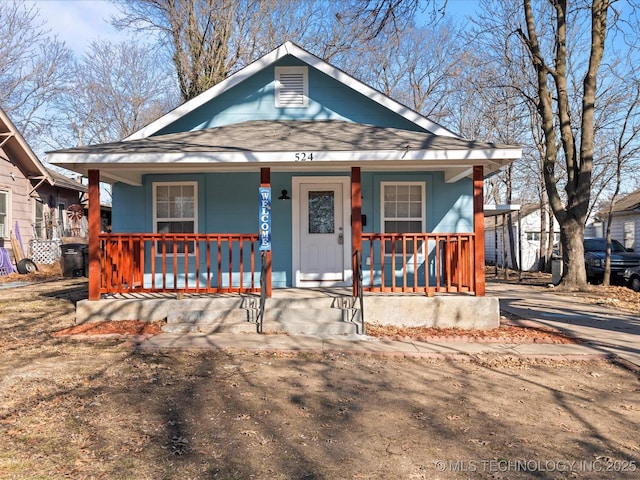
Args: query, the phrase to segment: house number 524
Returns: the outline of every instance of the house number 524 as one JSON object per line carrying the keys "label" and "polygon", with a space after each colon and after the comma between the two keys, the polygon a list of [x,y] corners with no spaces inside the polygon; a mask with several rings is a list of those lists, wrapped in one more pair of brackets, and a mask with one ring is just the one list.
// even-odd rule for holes
{"label": "house number 524", "polygon": [[295,161],[298,162],[313,161],[313,153],[297,152],[299,153],[295,153]]}

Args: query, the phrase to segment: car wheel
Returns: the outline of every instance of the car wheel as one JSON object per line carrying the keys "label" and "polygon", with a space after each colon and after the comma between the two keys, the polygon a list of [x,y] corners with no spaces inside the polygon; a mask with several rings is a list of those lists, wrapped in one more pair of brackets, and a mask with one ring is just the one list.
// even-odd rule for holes
{"label": "car wheel", "polygon": [[17,263],[17,269],[20,274],[26,274],[38,271],[38,269],[35,263],[30,259],[24,258]]}
{"label": "car wheel", "polygon": [[629,284],[630,288],[634,291],[636,292],[640,292],[640,276],[635,276],[630,279]]}

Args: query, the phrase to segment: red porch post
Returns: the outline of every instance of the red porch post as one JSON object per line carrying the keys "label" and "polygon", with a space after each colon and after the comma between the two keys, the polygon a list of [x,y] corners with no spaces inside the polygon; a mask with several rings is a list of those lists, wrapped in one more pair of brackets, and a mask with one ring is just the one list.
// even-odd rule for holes
{"label": "red porch post", "polygon": [[473,194],[474,216],[475,252],[475,296],[485,296],[485,282],[484,233],[483,188],[483,166],[473,166]]}
{"label": "red porch post", "polygon": [[100,209],[100,199],[99,170],[88,170],[88,177],[89,182],[88,189],[88,198],[89,202],[88,211],[88,222],[89,234],[88,257],[89,263],[88,267],[89,273],[88,300],[99,300],[100,296],[100,242],[99,238],[101,226]]}
{"label": "red porch post", "polygon": [[[272,253],[269,249],[265,254],[263,258],[266,263],[266,293],[267,297],[272,298]],[[270,176],[270,168],[261,168],[260,173],[260,187],[271,187]]]}
{"label": "red porch post", "polygon": [[358,295],[359,286],[358,284],[359,280],[357,272],[357,263],[356,252],[362,253],[362,218],[361,209],[362,205],[361,196],[361,171],[360,167],[351,167],[351,219],[352,223],[351,227],[352,239],[351,237],[352,249],[353,286],[352,293],[354,297]]}

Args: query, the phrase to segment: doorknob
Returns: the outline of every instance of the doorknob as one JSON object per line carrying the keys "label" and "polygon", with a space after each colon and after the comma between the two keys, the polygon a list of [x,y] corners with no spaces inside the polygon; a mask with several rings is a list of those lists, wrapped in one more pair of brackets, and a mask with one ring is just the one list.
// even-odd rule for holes
{"label": "doorknob", "polygon": [[338,238],[338,244],[342,245],[344,242],[344,235],[343,233],[339,233]]}

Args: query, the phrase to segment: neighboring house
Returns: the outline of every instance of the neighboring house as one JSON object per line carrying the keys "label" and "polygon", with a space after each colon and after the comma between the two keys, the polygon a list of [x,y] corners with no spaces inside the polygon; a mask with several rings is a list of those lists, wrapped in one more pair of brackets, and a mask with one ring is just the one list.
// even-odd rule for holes
{"label": "neighboring house", "polygon": [[[631,249],[636,253],[640,254],[640,188],[616,201],[613,210],[613,215],[611,225],[611,238],[619,241],[627,249]],[[606,224],[608,213],[608,209],[602,209],[596,216],[596,221],[587,226],[584,236],[597,237],[604,237],[606,232]]]}
{"label": "neighboring house", "polygon": [[87,187],[45,167],[40,161],[2,109],[0,109],[0,247],[5,248],[13,258],[14,254],[10,240],[11,236],[19,237],[25,255],[33,258],[36,263],[52,263],[60,255],[59,244],[46,245],[45,251],[31,251],[35,240],[58,240],[69,233],[70,222],[66,210],[72,205],[80,203],[81,195],[87,192]]}
{"label": "neighboring house", "polygon": [[[539,252],[542,234],[541,229],[541,209],[539,204],[525,204],[512,212],[513,234],[515,239],[516,263],[512,261],[509,245],[509,238],[506,215],[502,214],[489,216],[485,219],[485,259],[487,263],[503,267],[505,263],[505,246],[506,248],[506,265],[511,268],[520,263],[519,257],[521,256],[521,264],[520,268],[524,271],[536,271],[539,267]],[[560,241],[560,234],[559,225],[555,217],[551,216],[554,226],[554,244]],[[549,219],[547,219],[547,236],[549,228]],[[490,206],[485,206],[486,213]],[[504,234],[507,238],[503,241]]]}
{"label": "neighboring house", "polygon": [[[99,197],[98,181],[112,183],[112,234],[99,234],[100,226],[90,223],[89,300],[97,300],[103,295],[127,292],[238,293],[259,291],[259,280],[263,276],[269,296],[272,288],[352,286],[354,294],[361,285],[365,291],[389,292],[456,293],[484,295],[484,266],[482,192],[483,179],[522,155],[519,147],[466,140],[359,81],[288,41],[232,76],[120,142],[55,151],[47,154],[50,162],[89,176],[89,200]],[[362,285],[355,274],[361,257]]]}

